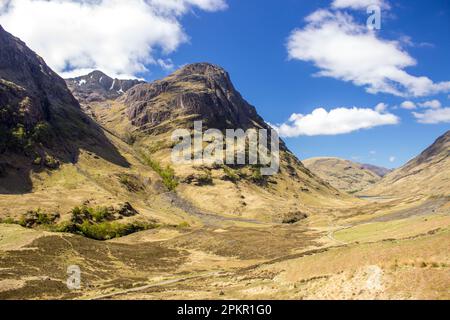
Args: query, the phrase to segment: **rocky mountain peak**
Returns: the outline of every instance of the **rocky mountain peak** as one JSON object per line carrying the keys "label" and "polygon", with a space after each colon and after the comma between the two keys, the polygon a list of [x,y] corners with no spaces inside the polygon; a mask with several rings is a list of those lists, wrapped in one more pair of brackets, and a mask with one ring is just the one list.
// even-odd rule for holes
{"label": "rocky mountain peak", "polygon": [[165,121],[187,116],[199,120],[203,120],[207,126],[220,129],[233,128],[266,127],[265,123],[258,115],[254,107],[245,101],[240,94],[234,87],[228,74],[223,68],[207,63],[198,63],[185,66],[164,79],[151,83],[135,86],[125,94],[122,100],[128,108],[128,116],[132,123],[139,127],[151,127],[156,126]]}
{"label": "rocky mountain peak", "polygon": [[122,95],[131,88],[136,85],[144,82],[133,79],[127,80],[117,79],[113,79],[101,71],[96,70],[86,75],[65,80],[68,86],[74,95],[81,103],[85,104],[96,101],[100,101],[116,99]]}

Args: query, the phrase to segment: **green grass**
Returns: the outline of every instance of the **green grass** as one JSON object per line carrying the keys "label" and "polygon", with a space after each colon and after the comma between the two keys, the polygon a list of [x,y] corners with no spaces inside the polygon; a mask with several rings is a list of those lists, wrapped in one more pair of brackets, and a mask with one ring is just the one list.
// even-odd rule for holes
{"label": "green grass", "polygon": [[223,168],[225,174],[224,179],[230,181],[234,183],[238,182],[240,180],[240,176],[236,173],[236,171],[227,166],[224,165]]}
{"label": "green grass", "polygon": [[157,225],[148,223],[138,222],[133,223],[123,224],[116,222],[109,222],[95,223],[93,224],[87,221],[80,225],[77,225],[78,232],[84,236],[92,239],[99,240],[107,240],[121,237],[138,232],[151,229],[157,228]]}
{"label": "green grass", "polygon": [[70,233],[80,235],[91,239],[103,241],[121,237],[141,231],[158,228],[161,225],[151,222],[140,222],[120,223],[114,220],[114,214],[109,208],[103,207],[92,208],[86,206],[76,207],[72,210],[72,220],[59,223],[55,223],[59,215],[51,215],[44,212],[39,209],[35,211],[31,211],[21,217],[18,221],[11,218],[1,219],[0,223],[5,224],[16,224],[29,229],[42,228],[51,232]]}
{"label": "green grass", "polygon": [[81,223],[85,221],[102,222],[108,221],[114,219],[114,214],[109,208],[103,207],[98,207],[94,208],[85,206],[75,207],[72,211],[72,217],[71,221],[75,223]]}
{"label": "green grass", "polygon": [[129,223],[109,222],[103,222],[97,223],[86,220],[82,223],[64,222],[60,224],[54,225],[49,228],[50,231],[55,232],[78,234],[87,238],[102,241],[123,237],[138,232],[157,228],[160,226],[154,223],[138,222]]}
{"label": "green grass", "polygon": [[162,179],[163,180],[163,184],[167,187],[168,190],[173,191],[178,187],[179,183],[179,182],[176,176],[175,177],[175,172],[173,168],[168,165],[164,167],[158,162],[150,158],[144,154],[141,154],[142,157],[146,165],[147,165],[153,169]]}

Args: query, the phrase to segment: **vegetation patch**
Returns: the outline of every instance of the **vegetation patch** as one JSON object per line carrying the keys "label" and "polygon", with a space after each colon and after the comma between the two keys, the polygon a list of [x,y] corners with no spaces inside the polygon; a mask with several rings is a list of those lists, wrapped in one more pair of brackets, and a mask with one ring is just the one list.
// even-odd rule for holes
{"label": "vegetation patch", "polygon": [[285,224],[294,224],[299,222],[308,218],[308,215],[304,213],[300,212],[293,212],[286,214],[283,218],[282,223]]}
{"label": "vegetation patch", "polygon": [[118,177],[120,183],[130,192],[135,193],[143,191],[145,188],[144,184],[143,184],[139,178],[134,175],[128,174],[119,174]]}
{"label": "vegetation patch", "polygon": [[251,175],[250,176],[250,181],[260,186],[267,186],[268,182],[268,177],[261,174],[261,169],[258,167],[252,167],[251,171],[252,171]]}
{"label": "vegetation patch", "polygon": [[168,165],[164,167],[158,162],[154,160],[143,154],[141,155],[143,159],[145,163],[150,167],[162,178],[163,182],[163,183],[170,191],[174,191],[178,186],[179,182],[176,176],[175,177],[175,172],[173,168]]}
{"label": "vegetation patch", "polygon": [[193,184],[197,186],[200,186],[213,185],[214,183],[211,171],[204,171],[203,173],[199,174],[193,174],[188,176],[183,182],[189,184]]}
{"label": "vegetation patch", "polygon": [[223,175],[222,180],[229,181],[235,183],[236,183],[241,180],[241,178],[235,170],[225,165],[223,167],[224,173],[224,177]]}
{"label": "vegetation patch", "polygon": [[127,223],[119,223],[117,220],[123,219],[123,217],[130,217],[138,214],[129,203],[125,203],[118,210],[111,207],[97,207],[95,208],[86,206],[76,207],[72,210],[71,220],[57,223],[60,218],[60,214],[48,214],[39,209],[35,211],[29,211],[18,220],[10,218],[0,220],[0,223],[11,224],[17,224],[27,228],[43,228],[47,231],[77,234],[92,239],[101,241],[121,237],[142,231],[161,227],[155,222],[148,222],[138,221]]}

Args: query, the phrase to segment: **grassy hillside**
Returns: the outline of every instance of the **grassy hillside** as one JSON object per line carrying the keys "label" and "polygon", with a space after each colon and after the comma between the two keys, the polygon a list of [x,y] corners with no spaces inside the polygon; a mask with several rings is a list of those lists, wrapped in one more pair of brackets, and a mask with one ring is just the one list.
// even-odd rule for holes
{"label": "grassy hillside", "polygon": [[312,172],[338,189],[350,193],[355,193],[365,189],[381,180],[381,176],[366,168],[364,165],[347,160],[335,158],[313,158],[302,161],[306,167]]}

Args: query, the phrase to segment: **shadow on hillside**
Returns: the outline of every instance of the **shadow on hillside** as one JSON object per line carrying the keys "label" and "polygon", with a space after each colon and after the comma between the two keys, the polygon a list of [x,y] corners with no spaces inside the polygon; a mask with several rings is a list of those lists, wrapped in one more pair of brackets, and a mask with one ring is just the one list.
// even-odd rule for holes
{"label": "shadow on hillside", "polygon": [[[52,118],[47,121],[52,125],[54,132],[52,140],[43,148],[41,148],[36,152],[42,156],[47,155],[56,160],[61,164],[68,163],[74,164],[78,162],[81,150],[91,153],[95,156],[115,165],[126,168],[130,167],[128,161],[122,156],[118,150],[105,134],[101,127],[80,110],[75,108],[62,108],[58,110],[54,110]],[[46,169],[45,166],[41,166],[33,165],[34,156],[26,156],[23,154],[15,154],[10,152],[6,154],[0,154],[0,194],[21,194],[30,193],[33,188],[31,177],[32,172],[41,172]]]}

